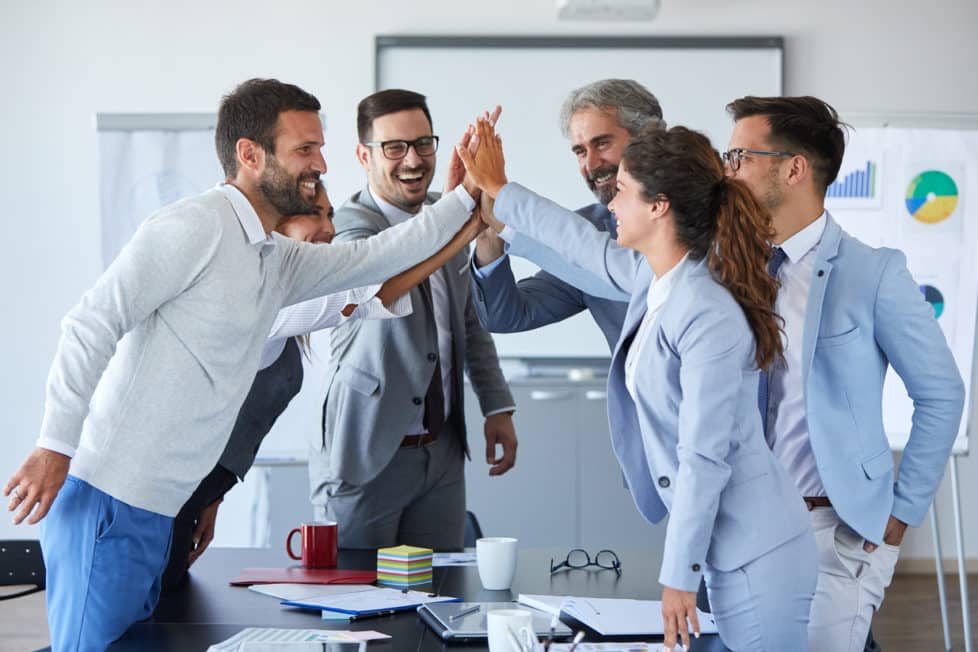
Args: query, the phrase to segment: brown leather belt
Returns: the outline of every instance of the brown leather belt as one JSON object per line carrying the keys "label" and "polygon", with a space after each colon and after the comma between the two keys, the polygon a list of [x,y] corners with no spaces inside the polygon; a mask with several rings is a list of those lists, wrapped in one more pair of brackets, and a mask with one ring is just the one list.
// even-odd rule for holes
{"label": "brown leather belt", "polygon": [[437,435],[433,435],[429,433],[424,434],[406,435],[402,440],[400,447],[423,447],[433,442],[437,439]]}
{"label": "brown leather belt", "polygon": [[830,501],[827,497],[822,496],[818,497],[802,497],[809,511],[811,511],[817,507],[831,507],[832,505]]}

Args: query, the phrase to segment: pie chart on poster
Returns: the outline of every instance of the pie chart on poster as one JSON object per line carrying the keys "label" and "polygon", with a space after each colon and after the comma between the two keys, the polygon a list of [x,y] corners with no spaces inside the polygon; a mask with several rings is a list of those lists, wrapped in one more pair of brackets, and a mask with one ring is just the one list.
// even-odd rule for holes
{"label": "pie chart on poster", "polygon": [[943,172],[935,170],[929,170],[917,175],[909,184],[906,195],[906,206],[911,216],[920,222],[927,224],[936,224],[948,218],[954,211],[958,202],[958,188],[951,176]]}
{"label": "pie chart on poster", "polygon": [[940,318],[944,309],[944,299],[943,295],[936,287],[929,285],[921,285],[920,290],[924,296],[925,300],[933,307],[935,314],[935,318]]}

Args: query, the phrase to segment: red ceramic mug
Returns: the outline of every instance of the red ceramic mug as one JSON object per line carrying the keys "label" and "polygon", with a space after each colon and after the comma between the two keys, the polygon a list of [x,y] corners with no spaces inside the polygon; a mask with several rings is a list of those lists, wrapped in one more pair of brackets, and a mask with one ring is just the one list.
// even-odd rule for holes
{"label": "red ceramic mug", "polygon": [[[286,551],[290,558],[301,561],[303,566],[309,568],[329,568],[336,567],[338,551],[337,534],[337,522],[314,522],[312,523],[303,523],[300,528],[292,529],[286,539]],[[301,533],[301,555],[296,555],[291,546],[293,534]]]}

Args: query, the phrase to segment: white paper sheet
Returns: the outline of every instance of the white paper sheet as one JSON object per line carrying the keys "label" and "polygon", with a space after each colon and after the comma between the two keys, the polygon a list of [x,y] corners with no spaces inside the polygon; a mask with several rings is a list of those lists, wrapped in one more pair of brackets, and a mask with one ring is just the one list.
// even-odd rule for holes
{"label": "white paper sheet", "polygon": [[306,629],[272,628],[245,628],[233,636],[208,648],[207,652],[237,652],[244,642],[259,642],[277,643],[300,642],[353,642],[370,640],[389,639],[389,635],[374,631],[354,631]]}
{"label": "white paper sheet", "polygon": [[[554,614],[559,611],[575,619],[604,636],[621,636],[662,635],[664,631],[660,601],[626,599],[520,594],[517,602]],[[697,611],[701,634],[717,633],[716,623],[711,615]]]}
{"label": "white paper sheet", "polygon": [[249,590],[281,600],[303,600],[307,598],[335,595],[339,595],[374,589],[372,585],[332,585],[310,584],[280,583],[253,585],[248,586]]}

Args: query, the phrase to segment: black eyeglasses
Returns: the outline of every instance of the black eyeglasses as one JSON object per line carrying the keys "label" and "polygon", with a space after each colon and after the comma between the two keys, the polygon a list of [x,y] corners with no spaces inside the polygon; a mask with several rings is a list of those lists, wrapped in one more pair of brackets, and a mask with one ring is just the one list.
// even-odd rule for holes
{"label": "black eyeglasses", "polygon": [[554,559],[551,559],[550,570],[551,574],[563,568],[576,569],[581,569],[593,566],[603,569],[610,570],[614,570],[619,577],[621,574],[621,563],[617,555],[614,551],[607,549],[600,550],[595,556],[593,562],[588,552],[583,549],[576,548],[569,551],[564,561],[555,564]]}
{"label": "black eyeglasses", "polygon": [[403,140],[371,141],[363,143],[367,147],[380,147],[385,157],[390,160],[400,160],[406,156],[410,148],[414,148],[418,156],[432,156],[437,150],[439,140],[439,136],[424,136],[411,141]]}
{"label": "black eyeglasses", "polygon": [[735,148],[722,153],[721,156],[724,163],[734,172],[738,170],[743,159],[747,156],[751,155],[773,157],[788,157],[795,156],[795,153],[782,151],[772,151],[756,150],[741,148]]}

